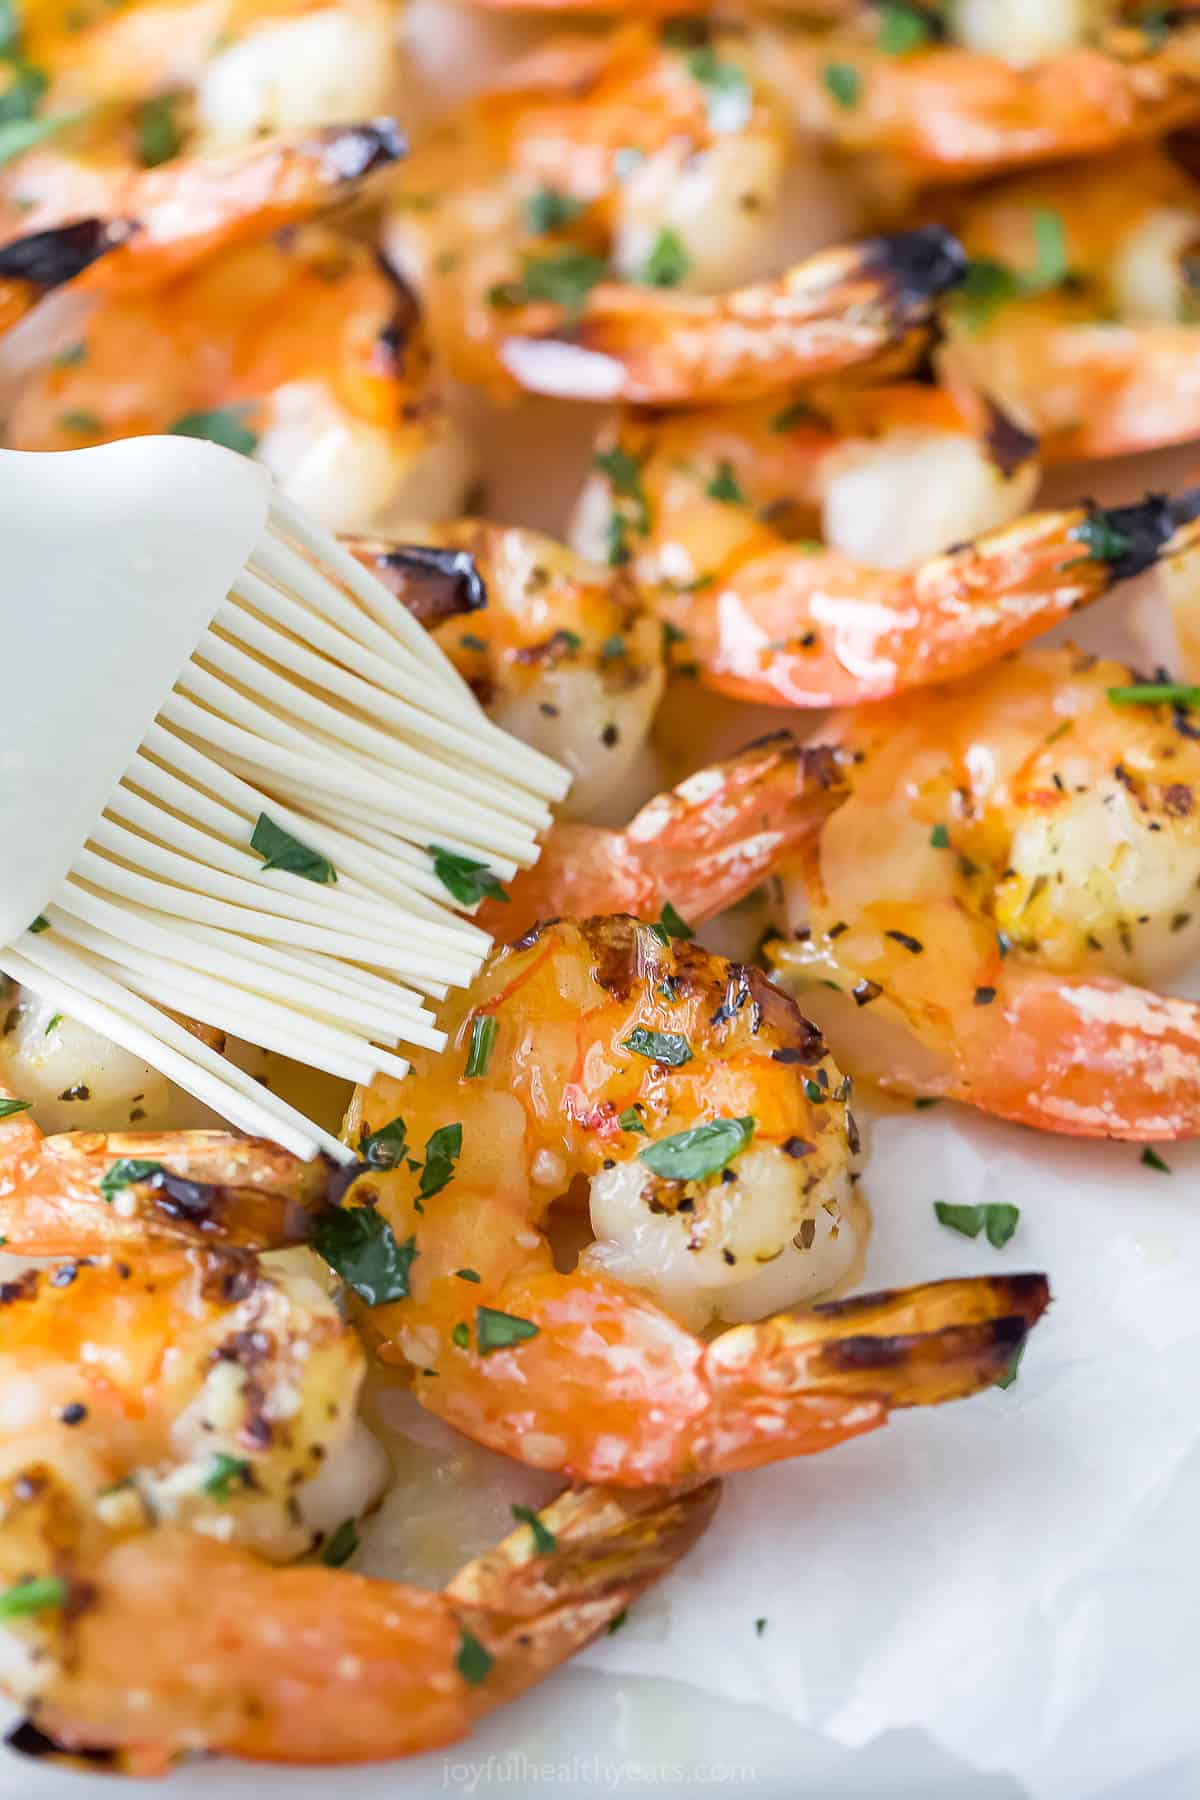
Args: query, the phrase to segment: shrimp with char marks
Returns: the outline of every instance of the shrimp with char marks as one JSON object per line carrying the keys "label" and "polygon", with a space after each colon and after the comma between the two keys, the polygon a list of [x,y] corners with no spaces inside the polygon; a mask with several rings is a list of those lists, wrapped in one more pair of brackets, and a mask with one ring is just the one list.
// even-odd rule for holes
{"label": "shrimp with char marks", "polygon": [[425,296],[440,351],[456,375],[504,394],[514,387],[575,398],[673,404],[712,401],[856,368],[904,366],[926,347],[934,300],[962,277],[962,254],[943,231],[927,228],[823,252],[777,275],[775,218],[789,132],[736,37],[694,47],[666,42],[642,24],[601,35],[555,39],[507,74],[503,84],[451,115],[412,157],[396,184],[399,198],[386,231],[387,252]]}
{"label": "shrimp with char marks", "polygon": [[[844,1279],[858,1248],[849,1177],[857,1142],[844,1081],[812,1025],[753,968],[730,963],[682,940],[671,916],[657,928],[622,917],[545,925],[493,956],[469,993],[449,1003],[442,1018],[454,1046],[441,1059],[419,1057],[403,1085],[383,1078],[357,1094],[347,1124],[371,1165],[376,1142],[387,1146],[386,1168],[369,1167],[347,1193],[342,1214],[371,1234],[385,1229],[406,1254],[403,1288],[362,1315],[385,1360],[409,1366],[419,1402],[482,1443],[539,1467],[627,1486],[692,1478],[820,1450],[884,1423],[890,1407],[963,1396],[998,1379],[1047,1301],[1042,1277],[944,1284],[790,1313],[776,1311]],[[575,1177],[588,1178],[593,1238],[572,1274],[558,1271],[542,1223]],[[393,1153],[399,1135],[428,1148],[421,1180]],[[688,1328],[716,1320],[746,1321],[708,1345]],[[433,1180],[427,1158],[442,1147]]]}
{"label": "shrimp with char marks", "polygon": [[[1033,441],[988,408],[971,427],[973,405],[939,390],[906,386],[773,411],[767,406],[667,418],[629,414],[600,454],[579,515],[577,540],[590,549],[601,532],[650,594],[677,642],[672,659],[692,667],[706,685],[741,700],[782,706],[817,707],[875,701],[984,667],[1155,562],[1187,553],[1196,538],[1200,496],[1191,491],[1168,503],[1158,496],[1111,514],[1113,535],[1105,536],[1095,509],[1077,507],[1017,516],[1034,483]],[[803,536],[819,522],[831,543]]]}
{"label": "shrimp with char marks", "polygon": [[[181,1753],[221,1751],[256,1760],[335,1763],[377,1760],[447,1745],[589,1641],[682,1556],[703,1530],[717,1501],[716,1483],[677,1495],[568,1493],[437,1593],[327,1567],[279,1568],[277,1562],[327,1534],[304,1523],[304,1502],[316,1465],[341,1453],[363,1369],[362,1347],[321,1286],[302,1273],[283,1275],[235,1252],[148,1252],[134,1265],[105,1256],[29,1272],[0,1288],[0,1345],[8,1422],[0,1481],[0,1635],[4,1687],[28,1713],[14,1745],[105,1757],[124,1771],[156,1775]],[[360,1512],[373,1495],[369,1485],[353,1505]]]}
{"label": "shrimp with char marks", "polygon": [[903,1093],[950,1097],[1047,1131],[1140,1141],[1189,1137],[1200,1131],[1200,1009],[1154,989],[1200,947],[1200,756],[1187,712],[1168,704],[1129,704],[1141,694],[1126,667],[1068,648],[1025,653],[935,693],[843,716],[832,733],[850,755],[849,795],[781,875],[790,931],[766,947],[772,973],[813,1011],[851,1072]]}
{"label": "shrimp with char marks", "polygon": [[470,472],[466,441],[450,418],[412,294],[383,268],[366,245],[313,224],[294,232],[253,243],[178,278],[150,295],[109,296],[87,319],[74,350],[31,374],[13,398],[4,439],[14,449],[57,450],[179,428],[217,433],[236,447],[257,452],[289,495],[325,523],[351,530],[386,526],[392,517],[456,509]]}

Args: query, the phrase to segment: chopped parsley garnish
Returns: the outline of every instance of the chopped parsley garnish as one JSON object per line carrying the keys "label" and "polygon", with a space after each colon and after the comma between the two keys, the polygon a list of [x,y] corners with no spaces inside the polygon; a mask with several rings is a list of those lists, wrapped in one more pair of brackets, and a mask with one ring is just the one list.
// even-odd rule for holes
{"label": "chopped parsley garnish", "polygon": [[822,72],[822,83],[836,104],[844,110],[853,109],[858,103],[861,93],[861,75],[853,65],[837,62],[826,64]]}
{"label": "chopped parsley garnish", "polygon": [[183,415],[166,428],[169,434],[210,441],[221,446],[245,455],[251,455],[258,443],[258,434],[245,425],[244,416],[249,407],[241,405],[226,408],[195,412]]}
{"label": "chopped parsley garnish", "polygon": [[640,1056],[674,1067],[682,1066],[692,1059],[692,1052],[686,1038],[680,1034],[659,1032],[637,1026],[623,1042],[624,1046]]}
{"label": "chopped parsley garnish", "polygon": [[944,823],[938,823],[932,828],[930,836],[930,843],[932,847],[943,849],[948,848],[950,844],[948,829]]}
{"label": "chopped parsley garnish", "polygon": [[50,923],[43,915],[39,914],[31,923],[28,928],[30,933],[36,935],[40,934],[50,929]]}
{"label": "chopped parsley garnish", "polygon": [[0,125],[32,119],[40,100],[48,85],[47,76],[40,70],[17,59],[7,65],[13,79],[0,95]]}
{"label": "chopped parsley garnish", "polygon": [[370,1307],[407,1297],[411,1267],[417,1253],[415,1235],[399,1244],[389,1223],[374,1207],[333,1207],[318,1216],[313,1235],[313,1247],[355,1293]]}
{"label": "chopped parsley garnish", "polygon": [[406,1125],[403,1117],[398,1116],[372,1133],[364,1131],[360,1138],[358,1149],[360,1160],[371,1168],[384,1170],[396,1167],[407,1152]]}
{"label": "chopped parsley garnish", "polygon": [[1150,1146],[1145,1146],[1142,1151],[1140,1159],[1142,1166],[1164,1173],[1171,1173],[1170,1165]]}
{"label": "chopped parsley garnish", "polygon": [[538,1335],[539,1327],[531,1321],[508,1313],[479,1305],[476,1312],[476,1338],[479,1354],[485,1355],[500,1349],[509,1347]]}
{"label": "chopped parsley garnish", "polygon": [[479,1015],[472,1022],[465,1073],[466,1078],[484,1077],[488,1072],[498,1028],[497,1019],[492,1015]]}
{"label": "chopped parsley garnish", "polygon": [[432,1133],[426,1143],[424,1165],[420,1175],[419,1191],[422,1198],[429,1198],[442,1190],[453,1177],[455,1161],[461,1153],[463,1134],[461,1122],[439,1128]]}
{"label": "chopped parsley garnish", "polygon": [[806,1098],[813,1104],[822,1104],[828,1099],[828,1095],[817,1082],[806,1077],[803,1084]]}
{"label": "chopped parsley garnish", "polygon": [[102,420],[93,412],[81,409],[71,409],[60,416],[59,422],[63,429],[80,435],[89,436],[102,433],[104,428]]}
{"label": "chopped parsley garnish", "polygon": [[695,931],[681,916],[670,902],[665,902],[659,920],[650,927],[657,939],[666,947],[672,938],[686,941],[695,937]]}
{"label": "chopped parsley garnish", "polygon": [[994,1385],[1002,1389],[1008,1389],[1017,1379],[1020,1365],[1024,1352],[1025,1344],[1023,1341],[1015,1353],[1004,1376],[997,1379]]}
{"label": "chopped parsley garnish", "polygon": [[690,259],[680,236],[672,229],[665,227],[660,229],[638,277],[640,284],[660,288],[675,288],[686,276],[690,267]]}
{"label": "chopped parsley garnish", "polygon": [[562,229],[586,210],[583,203],[553,188],[546,187],[535,192],[526,202],[524,212],[527,229],[536,235],[546,235]]}
{"label": "chopped parsley garnish", "polygon": [[460,1674],[472,1685],[478,1685],[483,1682],[493,1665],[495,1659],[482,1643],[464,1628],[461,1633],[459,1649],[455,1661]]}
{"label": "chopped parsley garnish", "polygon": [[454,1271],[456,1278],[478,1285],[481,1281],[481,1277],[478,1272],[473,1269],[467,1268],[460,1268]]}
{"label": "chopped parsley garnish", "polygon": [[263,812],[259,816],[250,841],[252,849],[264,859],[264,871],[277,870],[290,873],[318,884],[336,883],[337,875],[332,863],[322,854],[301,842]]}
{"label": "chopped parsley garnish", "polygon": [[32,1103],[26,1100],[5,1097],[0,1099],[0,1120],[7,1118],[31,1109]]}
{"label": "chopped parsley garnish", "polygon": [[1020,1215],[1020,1209],[1013,1204],[997,1202],[974,1205],[955,1205],[938,1201],[934,1203],[934,1210],[939,1223],[973,1239],[983,1230],[992,1247],[1000,1248],[1008,1243],[1016,1231]]}
{"label": "chopped parsley garnish", "polygon": [[82,341],[66,348],[57,354],[54,359],[54,366],[63,368],[77,366],[86,359],[87,345]]}
{"label": "chopped parsley garnish", "polygon": [[570,315],[577,315],[583,308],[592,290],[608,273],[608,264],[604,258],[573,246],[567,246],[542,256],[524,256],[521,280],[502,284],[491,291],[489,297],[493,305],[508,306],[540,301],[560,306]]}
{"label": "chopped parsley garnish", "polygon": [[600,654],[602,661],[608,662],[623,658],[627,653],[627,646],[623,637],[618,634],[614,634],[602,642]]}
{"label": "chopped parsley garnish", "polygon": [[754,1623],[756,1635],[762,1636],[767,1626],[768,1622],[767,1617],[758,1617]]}
{"label": "chopped parsley garnish", "polygon": [[1186,709],[1200,706],[1200,687],[1173,683],[1143,683],[1120,687],[1112,687],[1107,690],[1108,701],[1118,705],[1168,704]]}
{"label": "chopped parsley garnish", "polygon": [[899,0],[889,0],[880,8],[880,22],[875,45],[884,54],[898,56],[903,55],[923,46],[935,36],[930,21],[923,13]]}
{"label": "chopped parsley garnish", "polygon": [[665,1179],[684,1180],[700,1180],[721,1170],[750,1144],[756,1124],[752,1117],[720,1118],[650,1144],[639,1153],[640,1159],[656,1174]]}
{"label": "chopped parsley garnish", "polygon": [[742,505],[746,504],[746,497],[738,482],[731,463],[726,459],[722,459],[718,465],[716,473],[705,489],[709,498],[726,503]]}
{"label": "chopped parsley garnish", "polygon": [[459,1321],[454,1327],[451,1334],[453,1343],[461,1349],[468,1349],[470,1345],[470,1339],[469,1328],[466,1323]]}
{"label": "chopped parsley garnish", "polygon": [[357,1526],[354,1518],[348,1518],[339,1525],[326,1541],[322,1551],[322,1562],[327,1566],[336,1568],[345,1564],[357,1549],[359,1541]]}
{"label": "chopped parsley garnish", "polygon": [[782,434],[789,431],[802,422],[813,421],[816,416],[810,403],[803,400],[796,400],[769,419],[769,428],[773,433]]}
{"label": "chopped parsley garnish", "polygon": [[514,1519],[529,1526],[531,1531],[535,1548],[539,1554],[554,1554],[557,1549],[557,1541],[553,1533],[545,1526],[535,1510],[531,1508],[514,1504],[511,1509]]}
{"label": "chopped parsley garnish", "polygon": [[459,640],[461,646],[470,650],[481,653],[486,651],[487,647],[486,642],[475,634],[469,633],[463,633]]}
{"label": "chopped parsley garnish", "polygon": [[182,148],[182,138],[175,116],[175,100],[172,95],[151,97],[142,103],[137,116],[137,136],[139,157],[144,167],[154,167],[173,159]]}
{"label": "chopped parsley garnish", "polygon": [[621,1130],[646,1135],[646,1128],[636,1108],[631,1107],[621,1112],[618,1118],[618,1124]]}
{"label": "chopped parsley garnish", "polygon": [[1070,530],[1069,537],[1084,545],[1090,558],[1099,561],[1114,563],[1121,561],[1133,549],[1133,543],[1129,536],[1113,524],[1112,516],[1101,509],[1096,509]]}
{"label": "chopped parsley garnish", "polygon": [[486,897],[508,902],[509,896],[492,870],[488,865],[435,844],[426,847],[433,860],[434,873],[455,900],[464,906],[472,906]]}
{"label": "chopped parsley garnish", "polygon": [[146,1180],[155,1175],[164,1173],[163,1166],[159,1161],[123,1158],[115,1161],[101,1178],[99,1184],[99,1192],[105,1200],[111,1202],[117,1193],[129,1186]]}
{"label": "chopped parsley garnish", "polygon": [[83,115],[80,111],[33,118],[15,118],[0,125],[0,165],[7,163],[69,126],[77,123]]}
{"label": "chopped parsley garnish", "polygon": [[1062,285],[1070,273],[1064,228],[1060,215],[1051,208],[1037,207],[1030,213],[1034,244],[1034,262],[1031,269],[1023,272],[991,259],[974,259],[969,262],[964,282],[953,303],[961,309],[967,327],[974,332],[981,329],[999,307],[1015,299],[1041,295]]}
{"label": "chopped parsley garnish", "polygon": [[915,1110],[927,1110],[940,1104],[940,1097],[936,1096],[921,1096],[914,1099],[913,1104]]}
{"label": "chopped parsley garnish", "polygon": [[235,1484],[244,1487],[249,1485],[247,1478],[250,1472],[250,1463],[244,1459],[231,1456],[223,1452],[216,1452],[213,1456],[209,1472],[203,1482],[203,1492],[222,1502],[231,1498]]}
{"label": "chopped parsley garnish", "polygon": [[0,1618],[7,1618],[27,1616],[61,1607],[67,1599],[69,1585],[62,1577],[48,1576],[26,1579],[0,1592]]}
{"label": "chopped parsley garnish", "polygon": [[628,561],[630,556],[627,535],[630,530],[644,536],[650,529],[649,507],[642,484],[641,463],[617,444],[610,449],[596,453],[593,460],[594,467],[608,479],[613,499],[607,530],[607,560],[611,566],[618,566]]}
{"label": "chopped parsley garnish", "polygon": [[613,1635],[623,1627],[627,1621],[628,1615],[628,1609],[626,1608],[617,1613],[609,1623],[607,1627],[606,1635]]}
{"label": "chopped parsley garnish", "polygon": [[707,90],[707,116],[710,127],[717,132],[739,131],[748,122],[752,108],[752,94],[746,75],[738,65],[721,59],[711,46],[700,46],[691,50],[687,58],[688,73]]}
{"label": "chopped parsley garnish", "polygon": [[52,1032],[56,1031],[63,1021],[63,1015],[57,1012],[50,1020],[45,1028],[44,1037],[48,1037]]}

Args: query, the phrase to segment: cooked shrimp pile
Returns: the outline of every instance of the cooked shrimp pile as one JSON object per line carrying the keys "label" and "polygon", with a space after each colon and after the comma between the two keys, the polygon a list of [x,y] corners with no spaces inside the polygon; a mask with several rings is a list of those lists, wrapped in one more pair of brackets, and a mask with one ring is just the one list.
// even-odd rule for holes
{"label": "cooked shrimp pile", "polygon": [[[606,1629],[685,1557],[739,1471],[818,1452],[885,1425],[890,1413],[1008,1386],[1051,1287],[1009,1252],[985,1274],[884,1288],[871,1238],[871,1115],[946,1100],[1040,1132],[1152,1144],[1200,1135],[1200,1011],[1176,994],[1200,946],[1200,455],[1149,476],[1111,461],[1200,440],[1200,11],[1124,0],[812,0],[808,6],[481,0],[464,7],[310,0],[18,0],[0,12],[0,440],[58,452],[151,432],[204,436],[262,461],[428,631],[496,722],[566,765],[574,782],[533,867],[511,881],[444,851],[449,891],[497,940],[473,986],[442,1005],[443,1054],[416,1052],[408,1078],[319,1091],[358,1160],[338,1170],[200,1119],[160,1075],[11,984],[0,1007],[0,1409],[0,1682],[26,1714],[16,1745],[154,1774],[193,1752],[337,1764],[445,1746]],[[391,1389],[560,1494],[439,1590],[385,1579],[357,1534],[392,1482]],[[247,1064],[266,1083],[315,1081],[297,1057]]]}

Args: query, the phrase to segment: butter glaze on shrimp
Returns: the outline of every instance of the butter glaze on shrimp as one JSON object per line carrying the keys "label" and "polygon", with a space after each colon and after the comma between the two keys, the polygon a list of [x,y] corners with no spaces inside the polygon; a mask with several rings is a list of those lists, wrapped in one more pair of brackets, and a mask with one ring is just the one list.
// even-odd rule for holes
{"label": "butter glaze on shrimp", "polygon": [[[344,1203],[373,1206],[410,1253],[407,1295],[363,1315],[385,1359],[409,1364],[420,1403],[480,1441],[539,1467],[624,1485],[674,1481],[819,1450],[884,1423],[889,1406],[953,1397],[993,1381],[1046,1303],[1041,1277],[915,1290],[742,1324],[707,1346],[676,1320],[752,1319],[836,1282],[854,1254],[853,1228],[845,1211],[855,1136],[844,1085],[815,1029],[758,973],[623,917],[545,926],[493,957],[468,996],[455,999],[444,1017],[454,1046],[441,1060],[420,1059],[405,1084],[383,1080],[358,1093],[347,1124],[352,1136],[380,1130],[401,1115],[414,1145],[455,1121],[462,1129],[452,1179],[424,1202],[408,1168],[365,1172]],[[571,1274],[558,1272],[541,1223],[575,1176],[588,1176],[594,1241]],[[731,1141],[694,1176],[655,1173],[644,1158],[704,1123]],[[486,1070],[468,1078],[464,1070],[478,1019],[495,1021]],[[838,1341],[861,1332],[872,1340],[842,1364]]]}
{"label": "butter glaze on shrimp", "polygon": [[1200,756],[1186,715],[1167,706],[1114,705],[1108,694],[1132,680],[1124,666],[1066,649],[1028,652],[944,690],[843,717],[833,734],[854,757],[848,798],[783,875],[792,933],[767,947],[775,976],[812,1008],[849,1070],[900,1092],[951,1097],[1049,1131],[1140,1140],[1186,1138],[1200,1131],[1200,1012],[1194,1002],[1164,997],[1153,988],[1196,954],[1200,933],[1195,897],[1200,874]]}
{"label": "butter glaze on shrimp", "polygon": [[271,1566],[329,1532],[335,1519],[305,1527],[302,1497],[320,1451],[343,1456],[364,1359],[355,1335],[321,1287],[302,1274],[278,1275],[247,1255],[150,1252],[136,1265],[101,1257],[26,1273],[0,1291],[0,1343],[7,1427],[0,1472],[0,1576],[6,1597],[37,1596],[7,1608],[0,1626],[2,1685],[25,1709],[38,1747],[108,1753],[126,1772],[160,1774],[177,1754],[213,1750],[270,1762],[366,1762],[438,1747],[467,1734],[474,1720],[532,1684],[607,1625],[691,1546],[714,1511],[716,1484],[676,1496],[568,1493],[504,1543],[466,1567],[441,1594],[321,1567]]}

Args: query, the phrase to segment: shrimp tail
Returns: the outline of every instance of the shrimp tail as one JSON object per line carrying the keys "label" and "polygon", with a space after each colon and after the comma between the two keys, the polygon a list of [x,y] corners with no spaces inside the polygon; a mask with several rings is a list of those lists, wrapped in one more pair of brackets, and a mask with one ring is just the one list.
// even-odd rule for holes
{"label": "shrimp tail", "polygon": [[959,1073],[951,1095],[1004,1117],[1060,1134],[1139,1141],[1180,1139],[1200,1134],[1200,1003],[1165,996],[1113,978],[1014,968],[999,981],[995,999],[987,1008],[975,1008],[957,1052]]}
{"label": "shrimp tail", "polygon": [[0,334],[7,330],[52,291],[75,280],[95,262],[127,241],[136,228],[133,220],[89,218],[29,234],[0,247]]}
{"label": "shrimp tail", "polygon": [[[96,1254],[118,1246],[220,1244],[237,1249],[270,1249],[307,1240],[316,1211],[336,1189],[337,1173],[325,1157],[306,1164],[271,1142],[208,1130],[168,1134],[76,1132],[46,1137],[29,1115],[14,1115],[4,1123],[0,1144],[0,1222],[10,1251],[36,1256]],[[130,1181],[113,1183],[117,1171],[136,1176]]]}
{"label": "shrimp tail", "polygon": [[644,1590],[672,1568],[706,1530],[720,1500],[720,1483],[712,1481],[682,1491],[598,1489],[568,1490],[539,1514],[540,1525],[553,1541],[554,1550],[540,1550],[530,1527],[521,1527],[497,1547],[474,1560],[451,1581],[446,1592],[462,1625],[484,1644],[495,1660],[486,1680],[467,1696],[473,1717],[479,1717],[525,1691],[620,1617]]}
{"label": "shrimp tail", "polygon": [[729,760],[700,771],[644,806],[623,833],[570,823],[556,823],[547,834],[538,865],[512,882],[509,904],[487,901],[479,916],[485,928],[509,938],[523,934],[537,921],[562,916],[578,918],[624,911],[656,918],[668,899],[689,921],[699,922],[741,899],[787,851],[807,840],[845,793],[839,753],[826,746],[800,745],[785,731],[755,742]]}
{"label": "shrimp tail", "polygon": [[951,680],[981,669],[1155,563],[1182,554],[1197,542],[1200,491],[1190,489],[1170,501],[1160,494],[1119,509],[1078,508],[1033,514],[905,571],[868,570],[833,553],[811,555],[787,547],[752,561],[713,591],[662,602],[670,622],[685,628],[706,685],[746,701],[802,707],[842,706],[882,700],[914,688]]}
{"label": "shrimp tail", "polygon": [[500,348],[504,365],[525,389],[554,396],[668,405],[745,400],[795,384],[854,369],[910,366],[927,347],[936,300],[965,277],[966,257],[958,241],[941,227],[930,225],[824,251],[791,268],[783,277],[710,298],[605,283],[594,289],[577,317],[540,330],[514,327]]}
{"label": "shrimp tail", "polygon": [[705,1361],[714,1400],[704,1464],[723,1473],[791,1455],[810,1453],[882,1425],[891,1410],[964,1398],[994,1384],[1010,1372],[1029,1334],[1049,1303],[1049,1287],[1043,1274],[949,1280],[855,1297],[730,1330],[709,1347]]}

